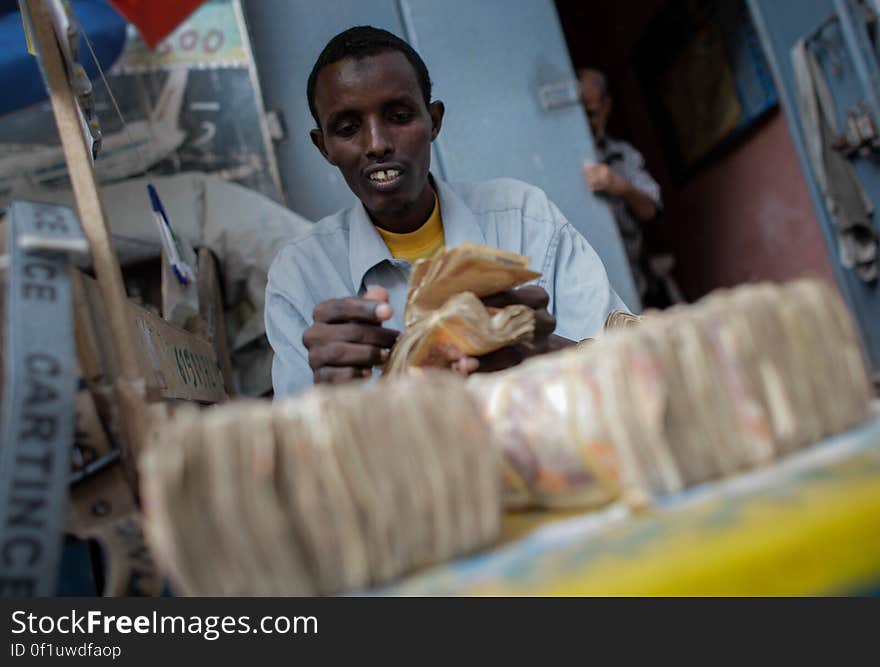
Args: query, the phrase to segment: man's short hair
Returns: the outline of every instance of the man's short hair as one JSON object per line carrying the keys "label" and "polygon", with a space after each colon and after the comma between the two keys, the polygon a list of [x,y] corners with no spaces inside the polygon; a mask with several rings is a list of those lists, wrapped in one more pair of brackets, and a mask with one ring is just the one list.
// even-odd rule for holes
{"label": "man's short hair", "polygon": [[318,75],[323,68],[347,58],[360,59],[390,51],[400,51],[414,68],[426,107],[430,104],[432,86],[428,70],[423,60],[408,43],[389,31],[369,26],[356,26],[339,33],[328,42],[317,59],[308,78],[307,89],[308,104],[312,115],[320,129],[320,123],[315,104],[315,88]]}

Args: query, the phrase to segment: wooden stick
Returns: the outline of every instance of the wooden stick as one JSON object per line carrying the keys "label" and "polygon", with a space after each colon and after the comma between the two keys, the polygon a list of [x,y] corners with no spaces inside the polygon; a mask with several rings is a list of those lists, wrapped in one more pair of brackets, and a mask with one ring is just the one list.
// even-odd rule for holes
{"label": "wooden stick", "polygon": [[49,14],[42,0],[25,0],[58,129],[82,226],[90,245],[93,265],[103,300],[107,309],[113,351],[123,380],[135,381],[140,378],[138,363],[132,344],[133,335],[127,315],[126,298],[121,270],[110,238],[106,218],[89,152],[83,135],[77,105],[72,93]]}
{"label": "wooden stick", "polygon": [[42,0],[24,0],[23,10],[27,11],[33,36],[56,122],[83,231],[89,242],[93,264],[102,300],[106,308],[112,355],[119,373],[114,388],[120,422],[122,462],[124,472],[134,492],[138,488],[137,462],[143,441],[150,427],[146,402],[146,383],[140,371],[134,345],[134,330],[128,317],[127,300],[120,266],[111,241],[105,213],[89,151],[84,138],[77,105],[72,93],[50,16]]}

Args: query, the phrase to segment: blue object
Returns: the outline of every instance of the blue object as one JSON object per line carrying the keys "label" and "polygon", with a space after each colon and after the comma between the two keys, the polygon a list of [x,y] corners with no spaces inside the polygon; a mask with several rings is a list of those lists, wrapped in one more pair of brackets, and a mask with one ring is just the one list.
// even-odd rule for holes
{"label": "blue object", "polygon": [[155,188],[152,184],[148,184],[147,189],[153,211],[159,214],[167,221],[165,211],[157,192]]}
{"label": "blue object", "polygon": [[[4,91],[0,98],[0,116],[32,105],[47,99],[47,93],[35,58],[28,51],[17,0],[0,0],[0,66],[0,79],[3,83]],[[124,48],[126,33],[126,20],[105,0],[72,0],[73,9],[90,40],[103,70],[108,70],[118,58]],[[94,79],[99,76],[99,72],[82,38],[80,38],[80,62],[84,67],[89,78]]]}
{"label": "blue object", "polygon": [[193,271],[183,258],[179,240],[174,232],[169,219],[156,190],[152,184],[147,184],[147,190],[150,198],[151,206],[157,218],[157,223],[160,227],[159,231],[163,242],[163,246],[169,263],[179,282],[183,285],[189,285],[193,279]]}

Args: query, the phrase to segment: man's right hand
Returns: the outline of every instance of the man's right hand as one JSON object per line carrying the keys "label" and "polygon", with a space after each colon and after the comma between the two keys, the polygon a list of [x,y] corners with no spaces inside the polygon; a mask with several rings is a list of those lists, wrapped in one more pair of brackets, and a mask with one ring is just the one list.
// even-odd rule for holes
{"label": "man's right hand", "polygon": [[583,165],[583,173],[587,185],[593,192],[603,192],[615,196],[624,197],[630,184],[607,165],[603,164],[594,164],[588,163]]}
{"label": "man's right hand", "polygon": [[381,287],[371,287],[360,297],[350,297],[326,300],[315,307],[313,315],[314,323],[303,333],[303,342],[309,353],[309,363],[313,371],[314,383],[329,382],[343,382],[371,376],[373,366],[384,364],[400,332],[382,326],[393,314],[387,290]]}

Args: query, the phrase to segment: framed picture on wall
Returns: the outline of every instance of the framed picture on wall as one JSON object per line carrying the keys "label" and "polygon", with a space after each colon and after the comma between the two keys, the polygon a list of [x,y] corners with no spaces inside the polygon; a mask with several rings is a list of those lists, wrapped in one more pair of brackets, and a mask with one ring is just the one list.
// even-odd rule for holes
{"label": "framed picture on wall", "polygon": [[671,4],[654,22],[638,47],[636,67],[669,162],[678,181],[682,182],[722,151],[777,104],[777,94],[765,57],[743,1],[723,2],[719,0],[693,0],[684,4]]}

